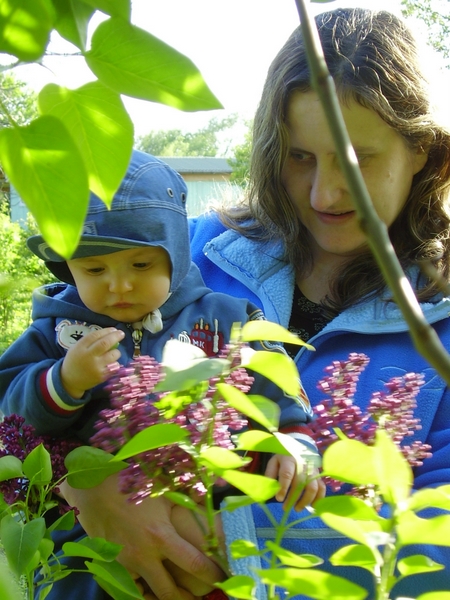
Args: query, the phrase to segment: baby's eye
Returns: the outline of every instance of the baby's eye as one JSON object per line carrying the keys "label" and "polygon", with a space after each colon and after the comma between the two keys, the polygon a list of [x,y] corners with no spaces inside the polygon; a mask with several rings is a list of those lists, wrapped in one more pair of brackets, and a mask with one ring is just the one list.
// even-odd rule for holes
{"label": "baby's eye", "polygon": [[135,262],[137,263],[133,263],[133,267],[139,269],[145,269],[151,267],[151,262]]}
{"label": "baby's eye", "polygon": [[97,267],[95,268],[91,268],[87,269],[87,273],[95,275],[98,274],[102,273],[105,270],[101,267]]}

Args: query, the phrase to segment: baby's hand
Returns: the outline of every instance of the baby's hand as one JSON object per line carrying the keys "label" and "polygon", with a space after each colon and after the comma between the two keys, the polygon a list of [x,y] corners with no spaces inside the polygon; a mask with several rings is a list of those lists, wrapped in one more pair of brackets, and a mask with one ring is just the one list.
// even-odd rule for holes
{"label": "baby's hand", "polygon": [[111,327],[93,331],[85,336],[69,349],[63,363],[61,371],[62,384],[67,392],[74,398],[81,398],[85,392],[106,380],[110,374],[107,367],[116,365],[121,353],[115,346],[124,338],[124,332]]}
{"label": "baby's hand", "polygon": [[266,468],[265,475],[274,479],[278,479],[281,487],[276,496],[276,500],[284,503],[282,508],[286,509],[294,497],[298,498],[294,506],[295,511],[301,511],[307,506],[313,505],[314,502],[324,497],[326,492],[326,487],[316,468],[306,471],[306,465],[302,464],[298,464],[293,456],[283,455],[275,455],[270,458]]}

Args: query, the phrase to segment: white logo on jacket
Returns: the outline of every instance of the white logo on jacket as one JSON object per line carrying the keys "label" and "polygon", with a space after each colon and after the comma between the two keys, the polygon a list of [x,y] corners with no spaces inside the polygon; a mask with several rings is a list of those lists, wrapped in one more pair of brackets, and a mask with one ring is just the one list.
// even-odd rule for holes
{"label": "white logo on jacket", "polygon": [[59,322],[55,329],[57,333],[57,341],[59,345],[66,349],[68,349],[73,346],[83,337],[93,331],[103,329],[99,326],[94,324],[89,325],[85,322],[71,321],[66,319]]}

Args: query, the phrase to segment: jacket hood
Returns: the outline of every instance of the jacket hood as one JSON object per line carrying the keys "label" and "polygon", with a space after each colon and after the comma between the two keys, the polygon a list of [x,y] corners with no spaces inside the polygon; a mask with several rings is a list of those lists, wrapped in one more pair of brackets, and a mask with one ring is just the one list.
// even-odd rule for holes
{"label": "jacket hood", "polygon": [[[91,193],[88,210],[78,246],[71,258],[79,258],[107,254],[141,246],[158,246],[164,248],[169,255],[172,267],[171,282],[171,292],[175,291],[189,271],[191,260],[186,207],[187,187],[180,175],[161,160],[143,152],[133,151],[130,163],[122,183],[114,196],[110,210],[95,194]],[[74,284],[70,271],[64,258],[58,255],[47,243],[40,234],[28,239],[27,243],[32,252],[45,261],[46,265],[58,278],[67,283]]]}

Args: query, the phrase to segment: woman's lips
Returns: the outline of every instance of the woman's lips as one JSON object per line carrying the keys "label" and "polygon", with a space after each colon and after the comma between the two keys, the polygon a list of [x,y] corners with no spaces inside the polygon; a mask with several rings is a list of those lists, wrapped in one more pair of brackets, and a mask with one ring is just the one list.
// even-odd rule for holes
{"label": "woman's lips", "polygon": [[354,210],[340,213],[328,213],[315,211],[316,216],[318,220],[325,224],[333,224],[337,225],[348,221],[352,219],[356,214]]}

